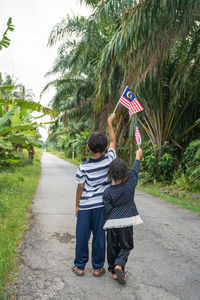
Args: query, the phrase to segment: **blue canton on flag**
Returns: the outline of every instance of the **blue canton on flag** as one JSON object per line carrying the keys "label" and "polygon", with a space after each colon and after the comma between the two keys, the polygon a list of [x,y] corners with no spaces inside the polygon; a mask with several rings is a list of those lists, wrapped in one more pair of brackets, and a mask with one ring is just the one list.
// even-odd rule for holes
{"label": "blue canton on flag", "polygon": [[131,116],[133,114],[143,110],[144,109],[135,96],[127,86],[123,93],[120,99],[120,101],[123,105],[129,109],[129,115]]}

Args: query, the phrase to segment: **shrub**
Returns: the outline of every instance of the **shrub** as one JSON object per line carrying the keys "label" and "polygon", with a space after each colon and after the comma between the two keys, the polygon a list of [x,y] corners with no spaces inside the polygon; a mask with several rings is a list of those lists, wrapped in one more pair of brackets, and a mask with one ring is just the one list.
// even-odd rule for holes
{"label": "shrub", "polygon": [[170,148],[167,142],[160,148],[159,149],[157,145],[156,146],[152,146],[149,142],[144,144],[142,148],[143,150],[143,158],[141,162],[141,168],[148,173],[149,177],[150,178],[155,179],[159,181],[169,181],[172,179],[175,166],[174,164],[174,160],[173,156],[169,153]]}
{"label": "shrub", "polygon": [[181,165],[183,170],[186,175],[187,176],[198,177],[198,174],[200,177],[200,140],[195,140],[194,142],[193,140],[185,150],[183,155]]}

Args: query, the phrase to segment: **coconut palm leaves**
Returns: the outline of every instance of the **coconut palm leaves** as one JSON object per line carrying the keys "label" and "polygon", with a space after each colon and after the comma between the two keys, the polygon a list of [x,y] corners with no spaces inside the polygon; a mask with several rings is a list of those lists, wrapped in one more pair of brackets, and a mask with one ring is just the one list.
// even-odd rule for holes
{"label": "coconut palm leaves", "polygon": [[[146,78],[148,74],[152,75],[156,70],[158,65],[163,62],[174,43],[181,37],[187,38],[188,34],[198,20],[199,18],[199,14],[200,4],[198,0],[186,1],[188,0],[182,1],[183,0],[173,1],[169,0],[163,1],[144,0],[139,2],[126,10],[123,14],[121,20],[121,25],[105,48],[101,57],[99,64],[102,74],[104,72],[109,73],[115,63],[123,64],[124,70],[125,70],[124,79],[126,83],[137,83]],[[117,3],[122,1],[113,1]]]}
{"label": "coconut palm leaves", "polygon": [[[52,71],[47,74],[55,73],[61,73],[63,76],[51,83],[56,86],[57,92],[53,100],[53,107],[58,106],[65,112],[65,116],[74,117],[80,117],[80,115],[91,115],[91,108],[94,109],[94,95],[97,78],[96,65],[105,45],[109,41],[109,37],[111,34],[111,27],[106,26],[97,19],[93,17],[87,19],[83,17],[75,17],[71,19],[68,16],[67,20],[58,23],[54,28],[49,39],[49,45],[51,45],[61,39],[62,39],[62,45],[59,52],[58,57]],[[79,34],[79,39],[74,39],[73,41],[69,41],[69,37],[73,37],[75,34]]]}
{"label": "coconut palm leaves", "polygon": [[165,141],[170,141],[177,144],[190,130],[199,125],[199,119],[198,121],[200,110],[199,100],[200,76],[200,69],[199,64],[200,58],[199,45],[200,47],[199,28],[195,24],[192,32],[189,33],[186,42],[183,38],[178,42],[162,65],[157,73],[157,76],[152,79],[146,79],[144,83],[139,86],[138,90],[144,99],[145,111],[146,115],[143,120],[139,119],[150,138],[152,144],[163,145]]}
{"label": "coconut palm leaves", "polygon": [[[191,116],[189,122],[186,120],[185,124],[190,123],[189,127],[182,128],[181,123],[183,124],[185,113],[190,106],[194,96],[194,92],[187,90],[191,84],[190,78],[193,71],[199,73],[199,25],[198,21],[200,16],[199,11],[200,5],[199,1],[138,1],[138,3],[123,12],[120,25],[111,39],[104,49],[98,65],[100,77],[99,75],[98,91],[96,99],[100,103],[102,97],[106,92],[110,93],[108,87],[113,78],[112,75],[116,67],[121,68],[123,76],[121,79],[123,88],[127,84],[144,99],[146,109],[145,113],[139,115],[140,121],[150,138],[152,143],[160,146],[167,140],[177,142],[190,130],[200,123],[193,117],[196,115]],[[195,87],[199,88],[199,81],[196,76],[196,80],[192,83]],[[121,1],[106,1],[105,8],[108,4],[115,2],[121,3]],[[193,105],[198,112],[199,110],[199,102],[196,102],[197,106]],[[109,17],[105,10],[105,16]]]}

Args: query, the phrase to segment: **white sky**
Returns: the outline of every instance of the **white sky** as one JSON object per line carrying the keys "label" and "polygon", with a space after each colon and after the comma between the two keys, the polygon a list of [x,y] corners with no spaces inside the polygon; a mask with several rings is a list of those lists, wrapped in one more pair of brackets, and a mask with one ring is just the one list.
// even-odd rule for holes
{"label": "white sky", "polygon": [[[51,80],[51,78],[44,78],[45,73],[50,70],[56,57],[57,50],[59,43],[51,48],[47,47],[48,38],[53,26],[68,14],[72,16],[75,15],[84,15],[86,16],[90,14],[90,9],[82,4],[81,6],[79,0],[4,0],[0,0],[0,40],[6,28],[6,24],[9,17],[12,17],[13,24],[15,25],[15,30],[12,32],[8,31],[8,36],[11,40],[10,46],[0,51],[0,72],[9,74],[19,79],[18,82],[24,84],[27,89],[32,89],[35,95],[35,101],[38,102],[40,93],[45,84]],[[40,101],[42,105],[47,106],[54,93],[53,89],[46,93],[45,93]],[[47,136],[47,129],[40,129],[43,139],[45,140]],[[48,121],[49,117],[45,117],[42,121]]]}

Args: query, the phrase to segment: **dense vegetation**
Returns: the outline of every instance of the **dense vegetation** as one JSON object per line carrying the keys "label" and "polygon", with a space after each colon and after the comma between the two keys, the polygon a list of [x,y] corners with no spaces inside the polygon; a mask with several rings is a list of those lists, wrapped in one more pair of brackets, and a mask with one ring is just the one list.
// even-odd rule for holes
{"label": "dense vegetation", "polygon": [[33,117],[31,113],[33,111],[37,111],[50,114],[53,114],[54,112],[48,108],[43,107],[42,105],[33,101],[34,95],[31,90],[26,90],[25,86],[16,82],[10,75],[6,75],[4,80],[0,72],[0,166],[7,164],[15,164],[19,162],[16,158],[16,150],[21,152],[25,149],[28,150],[30,161],[32,161],[32,157],[34,153],[34,146],[40,147],[42,144],[41,137],[37,128],[45,123],[40,122],[36,122],[38,118],[42,117],[44,114],[39,117]]}
{"label": "dense vegetation", "polygon": [[200,144],[199,136],[200,130],[200,64],[200,0],[194,0],[157,0],[143,0],[139,1],[125,0],[85,0],[84,2],[92,8],[92,14],[88,17],[67,17],[54,26],[49,38],[49,45],[60,44],[58,54],[52,70],[47,74],[57,74],[57,79],[51,82],[44,88],[43,92],[52,85],[56,88],[56,93],[52,101],[52,107],[61,113],[51,128],[46,146],[64,152],[67,157],[72,157],[73,151],[80,160],[88,154],[86,144],[91,131],[106,131],[106,118],[113,110],[126,84],[134,92],[146,109],[130,118],[127,111],[122,105],[117,110],[116,128],[118,144],[118,154],[128,162],[132,162],[136,147],[134,139],[134,126],[138,122],[142,136],[142,146],[144,150],[144,159],[142,163],[142,168],[145,178],[165,182],[173,182],[183,176],[185,182],[190,183],[189,188],[197,190],[200,188],[199,180]]}

